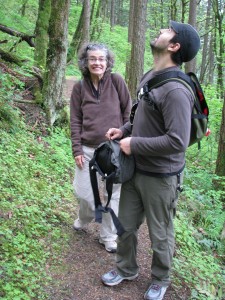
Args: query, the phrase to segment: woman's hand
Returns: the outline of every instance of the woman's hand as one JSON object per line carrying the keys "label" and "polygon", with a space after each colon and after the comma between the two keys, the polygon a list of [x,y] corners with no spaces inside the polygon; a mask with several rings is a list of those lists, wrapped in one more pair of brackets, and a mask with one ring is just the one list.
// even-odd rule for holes
{"label": "woman's hand", "polygon": [[81,169],[83,168],[84,160],[84,156],[83,155],[79,155],[75,157],[75,161],[78,168]]}

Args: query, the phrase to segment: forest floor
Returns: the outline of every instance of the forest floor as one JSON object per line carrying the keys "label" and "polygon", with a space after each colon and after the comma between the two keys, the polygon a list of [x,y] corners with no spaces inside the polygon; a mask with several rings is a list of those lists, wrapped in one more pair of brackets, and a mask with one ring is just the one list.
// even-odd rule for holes
{"label": "forest floor", "polygon": [[[142,225],[139,231],[138,242],[138,253],[137,258],[140,269],[138,278],[132,281],[124,281],[117,286],[111,287],[104,286],[101,281],[101,276],[115,267],[115,260],[116,254],[112,254],[105,251],[104,247],[98,243],[99,232],[98,225],[100,224],[90,223],[85,231],[75,231],[72,226],[73,224],[64,227],[65,233],[69,235],[69,244],[63,249],[59,260],[52,260],[48,262],[47,267],[49,275],[53,278],[51,285],[46,288],[49,300],[141,300],[150,283],[150,277],[151,255],[150,244],[146,222]],[[167,291],[164,300],[175,300],[180,299],[185,300],[190,299],[190,290],[185,284],[179,289],[172,284]],[[28,123],[41,126],[42,120],[40,119],[39,108],[35,109],[34,105],[27,105],[22,104],[20,107],[28,121]],[[64,93],[69,100],[74,80],[71,76],[66,82]],[[78,204],[76,204],[73,212],[77,213]],[[74,219],[77,217],[74,214]]]}
{"label": "forest floor", "polygon": [[[48,289],[49,300],[141,300],[150,283],[150,268],[151,262],[150,245],[146,223],[141,226],[138,238],[138,253],[137,258],[140,269],[138,278],[132,281],[124,281],[117,286],[111,287],[104,286],[101,281],[101,275],[115,267],[115,260],[116,254],[111,254],[105,251],[104,247],[98,243],[98,236],[99,232],[97,223],[90,223],[86,231],[76,231],[71,228],[67,228],[70,238],[67,250],[60,258],[60,263],[49,269],[50,275],[54,279],[52,284]],[[179,290],[171,285],[167,291],[164,300],[190,299],[189,290],[184,286]]]}

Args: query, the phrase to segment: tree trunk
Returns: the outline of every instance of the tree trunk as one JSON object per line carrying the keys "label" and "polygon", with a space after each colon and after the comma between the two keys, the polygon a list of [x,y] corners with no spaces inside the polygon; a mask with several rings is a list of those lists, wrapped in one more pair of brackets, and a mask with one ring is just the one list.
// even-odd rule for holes
{"label": "tree trunk", "polygon": [[48,32],[49,22],[51,10],[51,0],[39,0],[38,16],[37,18],[35,32],[35,51],[34,55],[35,65],[39,68],[44,69],[46,64],[46,58],[47,50],[49,39]]}
{"label": "tree trunk", "polygon": [[115,1],[113,0],[111,0],[111,6],[110,21],[110,30],[113,31],[113,27],[115,26]]}
{"label": "tree trunk", "polygon": [[74,58],[75,54],[77,51],[79,47],[81,40],[81,35],[83,23],[84,10],[84,6],[83,5],[82,9],[78,24],[74,34],[68,50],[67,61],[68,62],[69,62]]}
{"label": "tree trunk", "polygon": [[84,8],[83,21],[83,26],[82,31],[81,42],[79,46],[80,48],[84,43],[89,42],[90,38],[90,25],[91,7],[90,0],[84,0],[83,4]]}
{"label": "tree trunk", "polygon": [[98,5],[96,12],[96,20],[95,24],[92,28],[91,36],[91,40],[98,40],[100,35],[101,35],[102,27],[102,22],[104,22],[105,16],[105,8],[107,1],[101,0],[99,0]]}
{"label": "tree trunk", "polygon": [[43,92],[43,97],[49,123],[50,127],[55,123],[56,119],[60,119],[60,113],[64,106],[64,102],[62,98],[63,87],[66,64],[67,49],[68,23],[68,18],[69,12],[70,0],[52,0],[51,5],[51,14],[49,28],[49,47],[47,53],[47,58],[46,69]]}
{"label": "tree trunk", "polygon": [[128,35],[128,42],[131,43],[133,35],[133,28],[134,24],[133,22],[134,12],[135,0],[130,0],[130,4],[129,17]]}
{"label": "tree trunk", "polygon": [[[188,23],[192,25],[195,29],[196,28],[196,24],[197,8],[197,0],[191,0],[189,6],[189,19]],[[195,72],[196,70],[196,58],[193,59],[185,64],[185,72]]]}
{"label": "tree trunk", "polygon": [[218,77],[217,82],[220,92],[219,96],[222,98],[223,97],[224,89],[224,73],[223,69],[224,55],[224,35],[225,37],[223,23],[224,12],[224,8],[222,2],[224,1],[220,1],[214,0],[213,3],[213,7],[217,24],[216,23],[217,27],[218,33],[217,35],[219,40],[218,43],[219,49],[217,55],[217,67]]}
{"label": "tree trunk", "polygon": [[177,0],[171,0],[171,11],[170,9],[171,15],[171,20],[176,20],[177,12]]}
{"label": "tree trunk", "polygon": [[216,175],[221,176],[225,176],[225,92],[224,95],[224,100],[223,107],[221,124],[220,129],[220,134],[218,148],[218,152],[216,164],[216,169],[215,171]]}
{"label": "tree trunk", "polygon": [[[43,71],[45,69],[46,63],[46,58],[49,39],[48,32],[49,22],[51,10],[51,0],[39,0],[38,16],[37,18],[35,32],[35,40],[34,65],[38,68]],[[33,91],[35,97],[35,101],[38,103],[43,103],[42,95],[41,84],[37,85],[36,85]]]}
{"label": "tree trunk", "polygon": [[130,70],[126,77],[128,78],[127,82],[129,90],[130,90],[131,96],[134,100],[136,97],[136,93],[137,87],[141,78],[143,74],[144,66],[145,39],[146,22],[147,0],[141,0],[135,3],[135,12],[133,15],[133,24],[132,26],[133,30],[132,43],[130,62]]}
{"label": "tree trunk", "polygon": [[123,18],[123,0],[118,0],[117,7],[117,20],[116,24],[118,24],[122,26],[124,25]]}
{"label": "tree trunk", "polygon": [[[128,41],[131,45],[132,41],[133,34],[133,30],[134,22],[133,24],[134,12],[135,0],[130,0],[129,20],[128,31]],[[128,82],[130,74],[130,63],[131,53],[130,50],[127,54],[126,68],[125,77],[126,82]]]}
{"label": "tree trunk", "polygon": [[211,0],[208,0],[207,9],[207,14],[205,24],[205,31],[203,47],[202,56],[202,60],[200,72],[200,76],[199,79],[201,83],[203,83],[207,68],[209,67],[208,60],[209,55],[208,54],[208,48],[210,51],[209,42],[209,35],[208,31],[210,24],[210,18],[211,4]]}
{"label": "tree trunk", "polygon": [[91,13],[90,20],[90,24],[92,24],[94,19],[94,13],[96,4],[96,0],[93,0],[91,6]]}
{"label": "tree trunk", "polygon": [[209,51],[209,77],[208,82],[209,84],[213,84],[214,82],[214,75],[215,63],[215,59],[214,48],[215,38],[213,33],[212,32],[210,36]]}
{"label": "tree trunk", "polygon": [[100,15],[103,19],[104,21],[108,16],[108,10],[109,0],[101,0],[100,3],[101,1],[101,6]]}
{"label": "tree trunk", "polygon": [[184,0],[182,0],[181,3],[181,22],[184,23],[185,21],[185,17],[187,10],[188,1]]}

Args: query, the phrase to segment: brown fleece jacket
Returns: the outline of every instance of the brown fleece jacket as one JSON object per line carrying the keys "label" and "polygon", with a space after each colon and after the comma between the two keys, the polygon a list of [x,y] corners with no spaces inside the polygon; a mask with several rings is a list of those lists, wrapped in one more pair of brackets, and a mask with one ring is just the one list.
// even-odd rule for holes
{"label": "brown fleece jacket", "polygon": [[95,148],[102,142],[106,140],[105,134],[110,127],[118,128],[128,121],[131,107],[131,98],[125,82],[119,74],[111,74],[110,72],[106,72],[100,82],[98,92],[94,87],[89,77],[87,77],[75,83],[72,91],[70,103],[70,120],[71,130],[72,150],[74,157],[83,154],[82,145],[84,145]]}

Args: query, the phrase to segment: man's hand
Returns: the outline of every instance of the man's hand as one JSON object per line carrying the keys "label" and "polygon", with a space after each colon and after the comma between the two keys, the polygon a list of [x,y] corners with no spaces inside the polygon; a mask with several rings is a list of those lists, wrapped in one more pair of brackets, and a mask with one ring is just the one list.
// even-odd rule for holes
{"label": "man's hand", "polygon": [[126,137],[128,138],[125,138],[121,140],[120,141],[120,147],[123,152],[128,155],[132,154],[131,153],[131,149],[130,145],[131,141],[131,137]]}
{"label": "man's hand", "polygon": [[84,156],[82,155],[78,155],[80,156],[76,156],[75,159],[76,164],[79,169],[82,169],[83,168],[84,160]]}
{"label": "man's hand", "polygon": [[120,139],[123,135],[122,131],[120,129],[116,128],[110,128],[107,132],[105,136],[110,140],[110,139],[112,140],[116,139]]}

